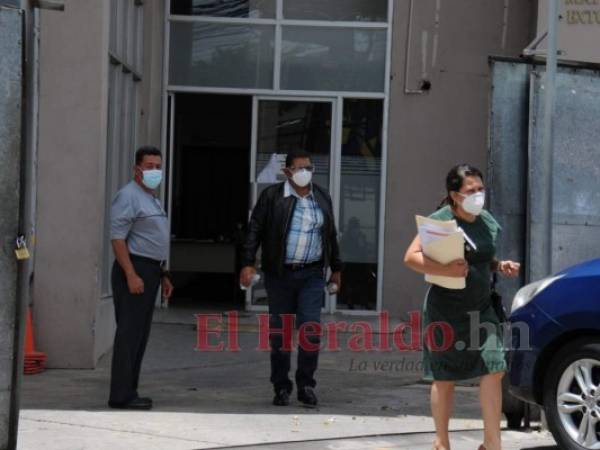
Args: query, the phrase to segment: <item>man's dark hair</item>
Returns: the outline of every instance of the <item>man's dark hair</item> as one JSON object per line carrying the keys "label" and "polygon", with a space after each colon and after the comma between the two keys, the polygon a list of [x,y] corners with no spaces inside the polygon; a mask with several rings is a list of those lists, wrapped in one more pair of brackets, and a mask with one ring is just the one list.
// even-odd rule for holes
{"label": "man's dark hair", "polygon": [[285,164],[288,168],[293,166],[295,160],[298,159],[312,159],[310,153],[304,150],[298,149],[300,150],[293,150],[287,153]]}
{"label": "man's dark hair", "polygon": [[162,158],[162,153],[158,148],[151,146],[141,146],[136,152],[135,157],[135,161],[136,165],[140,165],[142,163],[145,156],[158,156]]}

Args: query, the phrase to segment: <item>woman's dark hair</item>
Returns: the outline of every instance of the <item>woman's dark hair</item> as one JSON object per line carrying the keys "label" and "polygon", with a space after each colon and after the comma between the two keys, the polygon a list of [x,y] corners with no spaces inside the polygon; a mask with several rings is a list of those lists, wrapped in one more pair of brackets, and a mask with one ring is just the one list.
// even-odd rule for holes
{"label": "woman's dark hair", "polygon": [[446,188],[447,194],[439,206],[440,208],[447,205],[452,205],[453,201],[450,195],[452,191],[458,192],[463,185],[465,177],[479,177],[483,182],[483,173],[477,168],[468,164],[461,164],[452,168],[449,172],[446,178]]}
{"label": "woman's dark hair", "polygon": [[145,156],[158,156],[162,158],[162,154],[160,150],[158,148],[150,146],[145,146],[141,147],[136,151],[135,158],[136,165],[140,165],[142,163]]}

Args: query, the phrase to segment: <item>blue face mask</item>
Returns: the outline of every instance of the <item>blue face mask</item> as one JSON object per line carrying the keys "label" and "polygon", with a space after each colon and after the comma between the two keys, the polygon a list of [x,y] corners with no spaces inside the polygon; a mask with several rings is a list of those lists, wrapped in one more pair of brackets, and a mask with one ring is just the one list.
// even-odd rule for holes
{"label": "blue face mask", "polygon": [[160,184],[162,180],[162,170],[143,170],[143,177],[142,181],[145,186],[149,189],[155,190]]}

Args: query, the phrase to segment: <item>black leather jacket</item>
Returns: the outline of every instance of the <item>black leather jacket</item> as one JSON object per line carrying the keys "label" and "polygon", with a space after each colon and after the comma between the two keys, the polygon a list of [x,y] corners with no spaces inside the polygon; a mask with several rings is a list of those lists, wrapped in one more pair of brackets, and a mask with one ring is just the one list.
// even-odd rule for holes
{"label": "black leather jacket", "polygon": [[[242,254],[242,266],[255,266],[257,249],[262,245],[262,271],[282,274],[286,255],[287,236],[296,202],[296,197],[292,195],[284,197],[284,182],[267,187],[262,193],[252,213]],[[323,258],[325,267],[330,267],[333,272],[342,271],[342,263],[339,256],[339,249],[331,199],[329,195],[325,190],[313,183],[312,188],[315,199],[324,214],[324,223],[322,229]]]}

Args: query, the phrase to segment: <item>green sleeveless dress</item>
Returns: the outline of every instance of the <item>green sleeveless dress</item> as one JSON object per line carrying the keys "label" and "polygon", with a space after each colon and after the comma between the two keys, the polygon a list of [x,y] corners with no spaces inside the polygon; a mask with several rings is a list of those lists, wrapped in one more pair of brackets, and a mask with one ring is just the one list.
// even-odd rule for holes
{"label": "green sleeveless dress", "polygon": [[458,224],[475,244],[477,249],[466,252],[465,258],[470,266],[465,289],[457,290],[448,289],[432,284],[425,298],[423,313],[423,358],[424,376],[425,380],[450,381],[464,380],[507,370],[507,366],[500,323],[491,303],[491,264],[495,256],[497,235],[500,230],[500,226],[491,214],[484,210],[473,223],[465,222],[454,216],[450,206],[446,206],[432,214],[431,218],[439,220],[456,220]]}

